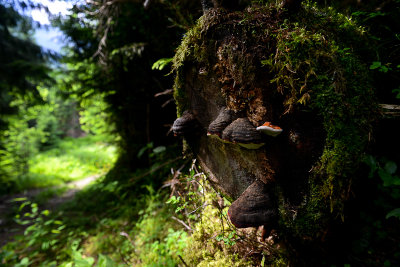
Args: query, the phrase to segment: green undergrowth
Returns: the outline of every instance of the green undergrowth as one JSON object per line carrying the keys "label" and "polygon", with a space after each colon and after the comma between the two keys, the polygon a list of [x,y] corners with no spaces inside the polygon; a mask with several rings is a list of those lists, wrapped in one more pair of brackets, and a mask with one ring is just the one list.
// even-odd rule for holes
{"label": "green undergrowth", "polygon": [[[282,110],[281,119],[303,112],[311,112],[321,119],[323,128],[326,134],[322,156],[315,162],[309,177],[308,190],[305,194],[303,203],[295,208],[297,216],[293,216],[288,207],[294,208],[284,199],[280,200],[283,223],[291,234],[303,238],[321,238],[329,220],[344,220],[344,205],[350,196],[357,170],[361,163],[372,133],[372,126],[379,116],[379,110],[370,79],[371,75],[367,61],[371,54],[368,44],[368,34],[350,18],[330,8],[320,8],[311,2],[305,0],[302,10],[295,14],[288,14],[274,4],[263,6],[254,6],[242,12],[228,13],[222,10],[213,10],[204,14],[193,28],[188,31],[176,53],[173,64],[176,75],[174,93],[178,108],[178,115],[188,108],[185,89],[185,78],[191,67],[220,71],[221,92],[226,98],[227,103],[244,103],[239,109],[248,107],[252,102],[246,97],[252,94],[253,77],[259,75],[266,78],[263,90],[267,91],[273,88],[283,101],[280,105]],[[232,53],[230,45],[224,38],[230,31],[240,42],[247,45],[241,49],[254,52],[245,54]],[[222,60],[216,62],[216,56],[222,56]],[[241,89],[235,91],[232,84]],[[215,51],[218,47],[223,50]]]}
{"label": "green undergrowth", "polygon": [[25,230],[24,235],[19,236],[12,242],[3,247],[0,256],[2,266],[139,266],[175,266],[179,259],[177,255],[186,245],[186,233],[178,229],[175,222],[170,219],[171,213],[167,206],[163,205],[165,201],[165,192],[155,192],[151,187],[143,188],[144,193],[135,200],[137,206],[132,205],[133,199],[127,201],[126,205],[114,202],[118,207],[118,212],[106,209],[96,214],[88,211],[84,211],[72,207],[88,208],[82,201],[93,194],[107,194],[107,186],[102,186],[99,182],[80,194],[75,202],[69,204],[69,208],[62,211],[57,214],[51,214],[47,211],[38,212],[36,204],[24,202],[21,206],[28,205],[20,211],[24,211],[19,222],[33,224]]}
{"label": "green undergrowth", "polygon": [[[25,202],[21,204],[23,213],[21,217],[17,216],[17,220],[22,224],[31,224],[25,231],[24,235],[19,236],[12,242],[3,247],[0,256],[2,266],[138,266],[175,266],[179,260],[178,255],[186,245],[186,232],[179,230],[175,222],[170,219],[171,211],[164,205],[166,192],[156,192],[150,187],[143,188],[145,193],[136,199],[141,205],[141,209],[119,203],[117,215],[104,209],[103,213],[95,214],[72,209],[67,209],[57,214],[50,214],[47,210],[39,212],[36,203]],[[75,203],[71,203],[72,206],[78,206],[82,199],[95,190],[97,194],[104,193],[98,186],[102,183],[93,185],[88,191],[81,193]]]}
{"label": "green undergrowth", "polygon": [[105,173],[113,166],[116,159],[116,147],[102,141],[102,136],[88,136],[80,138],[66,138],[59,141],[55,147],[46,151],[34,155],[29,161],[29,172],[25,175],[18,178],[18,187],[20,191],[29,188],[47,187],[58,185],[62,185],[69,182],[79,180],[87,177],[93,175]]}
{"label": "green undergrowth", "polygon": [[42,209],[36,203],[21,200],[19,211],[15,219],[18,223],[29,225],[24,234],[17,237],[2,248],[0,254],[0,266],[164,266],[253,266],[263,262],[268,263],[267,255],[276,254],[276,249],[271,245],[259,242],[260,233],[255,230],[243,231],[235,229],[227,218],[227,209],[231,203],[214,190],[205,175],[193,165],[187,172],[188,164],[186,160],[186,170],[177,171],[177,167],[183,164],[172,165],[173,171],[163,189],[155,190],[151,181],[156,177],[151,175],[140,181],[133,182],[125,179],[110,181],[105,177],[78,193],[74,201],[68,203],[60,210],[53,213]]}
{"label": "green undergrowth", "polygon": [[172,207],[165,205],[169,193],[168,189],[159,189],[161,181],[168,177],[171,168],[182,165],[182,160],[168,161],[163,162],[164,156],[175,153],[175,148],[165,148],[163,152],[153,155],[153,160],[158,162],[159,168],[138,170],[134,173],[125,170],[120,166],[76,194],[74,200],[64,203],[58,210],[51,212],[42,209],[37,203],[20,199],[21,203],[14,220],[23,225],[29,225],[23,235],[16,236],[14,241],[8,243],[0,250],[0,266],[151,266],[176,266],[180,261],[179,256],[186,245],[187,234],[178,222],[172,219],[173,212]]}
{"label": "green undergrowth", "polygon": [[[292,246],[284,237],[283,229],[277,229],[267,239],[262,240],[262,230],[255,228],[238,229],[231,224],[226,214],[231,202],[213,188],[212,183],[194,162],[190,167],[187,161],[182,161],[177,164],[170,165],[166,169],[172,168],[172,175],[161,172],[136,181],[123,178],[118,180],[104,177],[78,194],[74,201],[66,204],[60,211],[52,213],[40,210],[40,206],[31,202],[21,202],[20,215],[15,218],[21,224],[30,223],[25,233],[3,247],[0,254],[0,264],[6,266],[195,266],[287,266],[299,261],[288,258],[287,246]],[[384,241],[387,234],[381,225],[371,221],[370,225],[364,225],[362,229],[369,227],[378,232],[357,232],[348,236],[347,242],[351,243],[354,247],[345,252],[360,258],[363,250],[373,252],[375,248],[372,242]],[[313,255],[312,263],[321,266],[331,263],[345,263],[350,261],[342,260],[342,256],[338,251],[336,256],[341,260],[331,259],[325,255]],[[162,189],[156,190],[157,185],[152,183],[159,175],[167,178]],[[390,172],[394,168],[390,162],[387,168]],[[396,262],[391,259],[382,259],[386,262]],[[137,175],[147,172],[142,169]],[[364,234],[361,239],[357,234]],[[371,242],[366,248],[366,241]],[[374,170],[382,173],[380,168]]]}
{"label": "green undergrowth", "polygon": [[212,183],[205,174],[201,172],[201,168],[193,162],[191,167],[189,173],[176,176],[168,182],[171,188],[171,196],[167,203],[171,205],[175,208],[175,215],[185,226],[186,231],[188,231],[187,245],[182,255],[183,260],[187,266],[283,266],[281,254],[282,252],[272,239],[265,242],[261,242],[261,231],[254,228],[242,229],[238,229],[231,224],[228,218],[227,212],[231,202],[213,187]]}

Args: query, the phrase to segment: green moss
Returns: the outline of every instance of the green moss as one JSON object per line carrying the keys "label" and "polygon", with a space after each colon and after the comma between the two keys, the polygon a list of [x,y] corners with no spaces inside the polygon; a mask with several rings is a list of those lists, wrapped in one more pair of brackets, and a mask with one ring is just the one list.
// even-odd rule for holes
{"label": "green moss", "polygon": [[286,97],[285,102],[286,112],[301,108],[308,108],[317,113],[323,120],[323,126],[326,132],[325,147],[319,162],[314,166],[314,170],[310,177],[310,192],[295,226],[300,234],[313,232],[305,229],[310,225],[321,225],[321,219],[330,215],[325,211],[329,210],[334,217],[342,217],[345,202],[349,197],[353,176],[357,169],[367,145],[372,123],[376,118],[377,112],[377,105],[369,79],[369,73],[368,69],[357,54],[355,50],[364,47],[360,42],[365,40],[363,29],[359,28],[349,19],[331,9],[325,10],[318,10],[312,6],[307,6],[304,13],[299,16],[295,22],[285,21],[284,26],[277,32],[277,50],[273,57],[271,68],[275,78],[271,80]]}
{"label": "green moss", "polygon": [[[190,188],[186,187],[184,192],[177,193],[181,196],[185,195],[185,211],[181,213],[186,215],[185,221],[192,227],[191,235],[185,241],[188,245],[182,255],[184,260],[188,266],[288,266],[289,264],[287,255],[280,245],[274,241],[260,242],[262,231],[256,228],[238,229],[231,224],[228,218],[227,212],[231,203],[212,187],[212,183],[203,173],[199,173],[196,167],[191,170],[190,175],[185,180],[195,181]],[[198,212],[193,213],[194,210]]]}
{"label": "green moss", "polygon": [[[217,193],[212,188],[203,175],[203,180],[198,182],[203,185],[201,195],[196,195],[202,199],[203,204],[208,203],[202,211],[200,217],[195,225],[192,233],[186,241],[188,245],[183,253],[183,257],[186,263],[190,266],[238,266],[252,266],[252,261],[243,254],[239,252],[240,248],[240,243],[245,242],[238,237],[234,228],[228,221],[227,214],[228,207],[219,210],[215,205],[220,199]],[[192,197],[201,192],[192,192]]]}
{"label": "green moss", "polygon": [[218,209],[210,205],[204,209],[202,216],[202,220],[196,224],[193,234],[189,237],[187,241],[189,245],[184,253],[186,262],[191,266],[249,266],[249,262],[232,251],[232,248],[222,242],[217,242],[216,237],[225,231],[231,231],[234,229],[229,229],[229,226],[226,220],[221,220],[220,214]]}
{"label": "green moss", "polygon": [[191,62],[200,62],[204,60],[202,55],[204,54],[202,44],[202,34],[205,27],[204,22],[204,16],[198,20],[196,25],[186,33],[184,38],[182,40],[181,44],[178,48],[173,59],[173,70],[176,74],[174,85],[174,97],[177,104],[177,110],[178,118],[188,107],[188,103],[185,91],[184,84],[185,83],[184,70],[185,64]]}

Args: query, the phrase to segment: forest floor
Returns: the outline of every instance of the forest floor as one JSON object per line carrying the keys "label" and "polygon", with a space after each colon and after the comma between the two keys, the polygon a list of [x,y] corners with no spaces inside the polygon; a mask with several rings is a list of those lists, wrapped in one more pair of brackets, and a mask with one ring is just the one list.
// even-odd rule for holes
{"label": "forest floor", "polygon": [[30,161],[30,173],[24,177],[19,177],[20,183],[19,194],[8,194],[0,197],[0,266],[81,266],[114,267],[140,265],[145,266],[178,266],[182,261],[179,255],[185,255],[189,237],[176,215],[176,210],[181,203],[169,204],[170,189],[164,187],[159,189],[158,182],[171,177],[170,170],[179,168],[183,162],[167,161],[170,152],[176,158],[175,147],[161,151],[153,149],[154,164],[152,172],[147,168],[131,173],[114,167],[117,151],[113,146],[99,138],[64,139],[58,146],[40,153]]}
{"label": "forest floor", "polygon": [[49,188],[37,188],[26,190],[20,193],[5,195],[0,198],[0,248],[12,239],[14,235],[23,234],[24,230],[30,225],[22,225],[15,222],[14,217],[15,214],[21,204],[21,201],[29,201],[34,203],[39,195],[49,191],[57,191],[58,188],[64,192],[60,194],[55,194],[43,202],[39,210],[49,210],[50,212],[55,211],[58,207],[74,198],[75,194],[103,175],[99,174],[97,175],[92,175],[80,180],[67,183],[65,186],[57,186]]}
{"label": "forest floor", "polygon": [[24,208],[22,207],[36,205],[39,213],[45,210],[51,212],[55,211],[63,204],[70,201],[74,198],[75,194],[97,179],[102,176],[110,170],[114,164],[117,155],[115,146],[105,142],[104,136],[93,136],[89,135],[81,138],[66,138],[61,140],[53,147],[47,150],[31,156],[29,159],[29,172],[25,175],[15,178],[17,186],[17,193],[12,193],[0,196],[0,247],[11,241],[15,235],[23,234],[25,229],[31,224],[21,225],[16,222],[16,216],[20,215],[22,220],[29,217],[29,213],[25,212],[30,207]]}

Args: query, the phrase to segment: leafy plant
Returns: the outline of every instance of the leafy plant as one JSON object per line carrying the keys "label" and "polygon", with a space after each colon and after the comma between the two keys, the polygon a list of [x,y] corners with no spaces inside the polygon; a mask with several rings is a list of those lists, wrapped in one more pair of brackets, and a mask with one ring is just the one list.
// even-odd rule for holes
{"label": "leafy plant", "polygon": [[399,99],[400,99],[400,89],[393,89],[392,92],[396,94],[396,98]]}
{"label": "leafy plant", "polygon": [[23,242],[10,243],[3,247],[4,252],[3,259],[3,263],[18,262],[17,266],[27,266],[36,262],[35,258],[44,253],[50,253],[58,248],[59,248],[60,242],[59,235],[62,234],[66,226],[61,220],[58,220],[49,216],[50,214],[49,210],[40,210],[37,204],[27,200],[26,198],[18,198],[13,201],[21,202],[14,220],[19,224],[25,226],[24,235],[18,238],[25,241]]}
{"label": "leafy plant", "polygon": [[217,242],[218,241],[222,241],[228,246],[232,246],[236,244],[236,241],[235,241],[238,237],[236,235],[236,231],[233,231],[228,234],[229,235],[219,234],[216,237]]}
{"label": "leafy plant", "polygon": [[391,211],[386,215],[386,219],[387,219],[391,217],[396,217],[400,219],[400,208],[397,208]]}
{"label": "leafy plant", "polygon": [[189,170],[183,173],[175,172],[172,180],[166,182],[166,185],[170,185],[172,193],[167,203],[175,209],[176,218],[190,234],[187,238],[188,247],[187,245],[182,256],[184,262],[189,266],[252,266],[259,261],[247,255],[244,251],[252,250],[255,256],[264,253],[271,255],[273,249],[266,244],[264,245],[256,241],[256,231],[249,232],[243,231],[234,227],[228,219],[227,212],[230,202],[212,187],[206,175],[199,169],[194,160]]}
{"label": "leafy plant", "polygon": [[152,65],[152,69],[155,70],[153,69],[159,70],[163,70],[165,67],[171,63],[172,63],[173,58],[162,58],[158,60]]}
{"label": "leafy plant", "polygon": [[370,65],[370,69],[373,70],[377,70],[381,72],[385,73],[393,69],[391,68],[389,63],[387,64],[383,64],[380,62],[376,61],[374,62]]}
{"label": "leafy plant", "polygon": [[[388,160],[384,158],[378,159],[372,156],[373,155],[369,155],[365,158],[364,162],[369,165],[370,169],[369,176],[367,177],[371,178],[377,175],[380,179],[384,188],[389,192],[389,194],[394,201],[400,199],[400,176],[396,175],[397,171],[397,165],[395,162]],[[400,208],[396,208],[387,213],[386,218],[395,217],[400,219]]]}

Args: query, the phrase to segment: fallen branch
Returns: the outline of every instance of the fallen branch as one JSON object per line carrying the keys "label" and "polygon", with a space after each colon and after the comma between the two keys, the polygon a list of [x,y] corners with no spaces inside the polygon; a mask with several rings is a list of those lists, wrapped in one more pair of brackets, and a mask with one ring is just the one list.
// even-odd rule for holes
{"label": "fallen branch", "polygon": [[155,93],[154,97],[158,97],[164,95],[172,95],[173,91],[173,89],[168,89],[164,91],[156,94]]}
{"label": "fallen branch", "polygon": [[388,104],[380,104],[381,110],[382,108],[383,117],[400,117],[400,105]]}
{"label": "fallen branch", "polygon": [[184,265],[184,266],[188,267],[188,266],[181,256],[179,254],[178,256],[180,260],[181,260]]}
{"label": "fallen branch", "polygon": [[173,216],[172,215],[172,219],[173,219],[182,224],[187,230],[192,231],[194,230],[184,222],[181,220]]}

